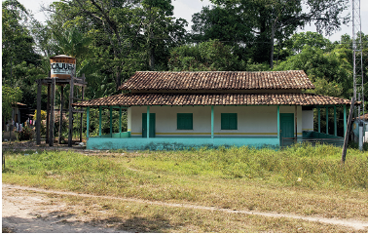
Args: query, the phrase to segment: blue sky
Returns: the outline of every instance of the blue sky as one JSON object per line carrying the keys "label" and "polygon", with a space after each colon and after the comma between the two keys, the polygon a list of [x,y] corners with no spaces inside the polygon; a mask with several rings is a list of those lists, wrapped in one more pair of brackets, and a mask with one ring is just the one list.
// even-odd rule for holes
{"label": "blue sky", "polygon": [[[174,16],[177,18],[182,18],[186,19],[189,23],[188,30],[191,30],[191,16],[195,13],[199,12],[203,6],[207,6],[212,4],[207,0],[171,0],[174,7]],[[44,13],[40,12],[40,8],[41,4],[47,5],[51,3],[56,0],[17,0],[22,4],[28,9],[30,9],[36,18],[41,21],[45,21],[46,17]],[[361,13],[362,31],[366,34],[368,34],[368,0],[361,0]],[[348,25],[343,25],[340,31],[334,33],[332,36],[328,37],[331,41],[335,41],[340,40],[340,36],[346,33],[350,35],[352,34],[352,28],[351,23]],[[306,26],[304,30],[298,30],[299,32],[306,31],[316,31],[314,25]],[[351,7],[343,14],[346,15],[351,12]]]}

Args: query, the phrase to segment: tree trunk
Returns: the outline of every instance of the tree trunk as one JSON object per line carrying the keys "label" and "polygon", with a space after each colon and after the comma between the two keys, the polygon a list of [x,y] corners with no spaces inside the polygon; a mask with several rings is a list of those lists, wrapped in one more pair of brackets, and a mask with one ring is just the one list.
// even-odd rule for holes
{"label": "tree trunk", "polygon": [[274,40],[275,28],[273,25],[271,35],[270,45],[271,43],[270,47],[271,46],[269,58],[269,64],[271,69],[273,69],[273,65],[274,51]]}
{"label": "tree trunk", "polygon": [[277,16],[273,23],[271,27],[272,27],[271,30],[271,38],[270,42],[271,46],[269,58],[269,63],[271,70],[273,67],[274,51],[274,40],[276,28],[277,26],[278,18]]}
{"label": "tree trunk", "polygon": [[149,63],[149,67],[151,71],[154,71],[154,47],[152,41],[154,35],[152,27],[153,21],[152,17],[153,18],[151,10],[151,6],[150,5],[148,9],[150,21],[149,24],[148,32],[149,32],[148,36],[148,40],[149,56],[148,55]]}
{"label": "tree trunk", "polygon": [[121,75],[120,70],[119,68],[116,74],[116,88],[118,91],[118,89],[121,85]]}

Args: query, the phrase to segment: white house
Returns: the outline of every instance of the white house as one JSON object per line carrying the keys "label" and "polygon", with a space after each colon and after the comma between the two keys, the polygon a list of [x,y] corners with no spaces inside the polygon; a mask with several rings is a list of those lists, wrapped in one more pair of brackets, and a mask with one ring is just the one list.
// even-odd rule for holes
{"label": "white house", "polygon": [[[343,106],[346,119],[346,105],[350,104],[349,100],[336,97],[323,96],[303,92],[315,88],[303,71],[232,72],[161,72],[150,71],[146,72],[137,72],[119,88],[123,94],[81,102],[72,105],[76,106],[87,107],[87,130],[89,125],[89,108],[95,108],[126,109],[128,122],[127,132],[111,133],[107,135],[92,136],[88,136],[87,149],[181,149],[191,147],[210,146],[208,147],[249,145],[258,147],[267,146],[277,147],[288,142],[300,141],[319,138],[342,141],[342,137],[337,137],[336,108],[334,113],[335,121],[335,135],[324,134],[314,130],[313,111],[325,107]],[[345,119],[343,128],[347,129]]]}

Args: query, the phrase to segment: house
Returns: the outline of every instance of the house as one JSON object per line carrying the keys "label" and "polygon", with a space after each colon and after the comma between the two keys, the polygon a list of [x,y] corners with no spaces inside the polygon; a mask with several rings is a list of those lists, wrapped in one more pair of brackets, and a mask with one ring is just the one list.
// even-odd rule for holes
{"label": "house", "polygon": [[[139,71],[118,88],[124,93],[118,95],[75,103],[74,106],[87,107],[87,149],[181,149],[204,146],[214,147],[223,146],[241,146],[246,145],[258,147],[267,146],[277,147],[288,142],[311,140],[332,140],[341,144],[344,138],[337,135],[336,107],[342,105],[344,114],[344,124],[342,128],[346,129],[346,106],[351,104],[349,100],[336,97],[318,95],[303,92],[315,88],[304,71],[228,72],[224,71],[196,72],[173,72]],[[127,132],[121,133],[121,117],[119,133],[113,133],[110,125],[110,135],[101,135],[101,108],[118,109],[127,111]],[[323,133],[320,129],[320,108],[334,108],[334,135]],[[100,128],[98,136],[89,136],[89,108],[100,108]],[[314,111],[318,112],[318,130],[314,131],[314,124],[313,115]]]}

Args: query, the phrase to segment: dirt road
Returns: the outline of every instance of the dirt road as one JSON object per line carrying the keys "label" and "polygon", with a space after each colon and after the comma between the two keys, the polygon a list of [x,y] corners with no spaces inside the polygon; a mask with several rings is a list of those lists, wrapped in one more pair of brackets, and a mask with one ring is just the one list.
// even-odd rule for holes
{"label": "dirt road", "polygon": [[79,215],[69,213],[68,206],[56,198],[51,198],[41,194],[30,191],[3,186],[2,189],[2,224],[3,232],[32,233],[112,233],[127,232],[106,227],[102,224],[94,224],[86,217],[84,218]]}
{"label": "dirt road", "polygon": [[[93,218],[79,214],[77,215],[73,214],[73,210],[60,199],[63,195],[76,196],[83,198],[96,198],[117,200],[126,201],[133,201],[137,203],[152,204],[170,207],[180,207],[204,210],[215,210],[230,213],[249,214],[270,217],[300,219],[313,222],[318,222],[327,224],[345,226],[362,231],[368,228],[368,223],[361,221],[349,220],[331,219],[316,217],[300,216],[285,214],[242,211],[236,211],[232,210],[208,207],[180,204],[145,201],[136,199],[120,198],[105,196],[98,196],[87,194],[82,194],[70,192],[66,192],[10,185],[5,184],[2,188],[3,196],[2,200],[3,202],[2,214],[3,228],[5,227],[11,231],[18,232],[84,232],[92,233],[95,232],[103,233],[116,232],[135,232],[134,228],[127,231],[120,230],[112,228],[108,228],[108,224],[103,224],[99,221],[94,222]],[[52,198],[48,197],[44,193],[51,193],[58,196]]]}

